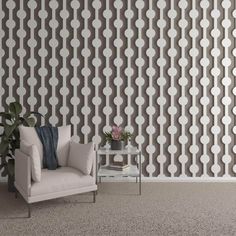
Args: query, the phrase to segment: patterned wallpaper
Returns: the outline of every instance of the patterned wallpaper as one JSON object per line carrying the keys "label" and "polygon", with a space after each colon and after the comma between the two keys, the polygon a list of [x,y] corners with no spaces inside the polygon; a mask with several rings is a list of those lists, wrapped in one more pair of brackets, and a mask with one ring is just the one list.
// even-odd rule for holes
{"label": "patterned wallpaper", "polygon": [[46,116],[41,122],[56,125],[73,124],[73,137],[76,141],[87,142],[93,139],[97,144],[101,142],[102,132],[110,130],[113,124],[119,125],[134,133],[133,145],[137,145],[142,151],[143,176],[164,178],[175,177],[229,177],[236,176],[235,145],[234,138],[236,131],[234,117],[236,110],[234,106],[235,86],[235,56],[236,18],[235,1],[225,0],[124,0],[37,0],[1,0],[0,5],[0,107],[2,111],[10,101],[19,100],[24,106],[24,110],[37,110]]}

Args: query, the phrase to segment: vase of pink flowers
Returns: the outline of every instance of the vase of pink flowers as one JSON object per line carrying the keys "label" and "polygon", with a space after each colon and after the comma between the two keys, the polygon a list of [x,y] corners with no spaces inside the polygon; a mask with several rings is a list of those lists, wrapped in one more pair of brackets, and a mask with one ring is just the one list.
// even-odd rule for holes
{"label": "vase of pink flowers", "polygon": [[120,150],[124,149],[125,142],[126,142],[131,139],[132,136],[131,133],[124,130],[121,127],[117,126],[113,126],[112,129],[113,130],[109,132],[105,132],[105,140],[109,143],[110,143],[112,151],[113,150]]}

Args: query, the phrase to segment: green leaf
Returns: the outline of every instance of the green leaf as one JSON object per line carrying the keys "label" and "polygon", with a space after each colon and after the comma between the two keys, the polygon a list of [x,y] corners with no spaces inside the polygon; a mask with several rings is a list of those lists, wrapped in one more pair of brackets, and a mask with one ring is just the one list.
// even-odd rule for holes
{"label": "green leaf", "polygon": [[112,132],[106,132],[104,133],[105,137],[105,141],[109,142],[110,143],[112,139]]}
{"label": "green leaf", "polygon": [[21,117],[20,116],[21,124],[22,124],[26,126],[31,126],[32,128],[35,124],[36,123],[34,118],[32,117],[27,118]]}
{"label": "green leaf", "polygon": [[28,118],[32,115],[44,117],[43,115],[38,112],[32,111],[30,112],[29,112],[22,116],[25,118]]}
{"label": "green leaf", "polygon": [[7,165],[4,165],[3,169],[4,169],[1,174],[2,177],[6,177],[8,173],[8,170]]}
{"label": "green leaf", "polygon": [[36,123],[34,118],[32,117],[28,117],[30,118],[26,118],[24,119],[28,126],[29,126],[33,127],[35,124]]}
{"label": "green leaf", "polygon": [[32,112],[31,110],[30,115],[32,114],[38,116],[44,117],[41,113],[33,111]]}
{"label": "green leaf", "polygon": [[12,124],[14,125],[5,125],[4,129],[5,131],[6,137],[9,138],[10,137],[17,126],[17,124]]}
{"label": "green leaf", "polygon": [[20,133],[18,127],[16,127],[16,128],[13,132],[15,138],[18,139],[20,138]]}
{"label": "green leaf", "polygon": [[27,118],[31,115],[30,112],[28,112],[24,114],[22,118]]}
{"label": "green leaf", "polygon": [[3,141],[0,143],[0,153],[1,155],[5,154],[8,150],[9,144],[9,142],[5,140],[1,140]]}
{"label": "green leaf", "polygon": [[20,148],[20,143],[19,139],[14,139],[16,140],[12,140],[11,143],[11,149],[13,156],[15,154],[15,150],[18,148]]}
{"label": "green leaf", "polygon": [[9,152],[6,156],[11,157],[9,158],[14,158],[13,155],[12,156]]}
{"label": "green leaf", "polygon": [[4,118],[4,119],[11,120],[12,119],[12,115],[9,113],[4,112],[0,112],[0,116]]}
{"label": "green leaf", "polygon": [[[1,135],[0,133],[0,137],[3,137],[4,135],[4,130],[3,128]],[[4,124],[2,123],[0,123],[0,127],[4,127]]]}
{"label": "green leaf", "polygon": [[21,112],[22,111],[22,107],[20,103],[16,102],[13,102],[9,104],[9,110],[15,117],[18,116]]}
{"label": "green leaf", "polygon": [[1,165],[3,166],[7,164],[6,157],[7,156],[2,156],[1,159]]}
{"label": "green leaf", "polygon": [[6,124],[4,121],[1,123],[0,122],[0,127],[3,127],[3,130]]}

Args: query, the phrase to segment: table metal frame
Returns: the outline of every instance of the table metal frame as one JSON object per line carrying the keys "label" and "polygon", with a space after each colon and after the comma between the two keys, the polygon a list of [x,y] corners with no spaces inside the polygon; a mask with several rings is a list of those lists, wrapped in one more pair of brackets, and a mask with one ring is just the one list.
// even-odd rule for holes
{"label": "table metal frame", "polygon": [[[100,161],[100,156],[103,155],[109,155],[109,163],[110,161],[110,156],[113,155],[128,155],[128,157],[133,155],[137,155],[135,156],[138,157],[137,166],[137,168],[139,172],[137,175],[121,174],[120,172],[119,176],[123,176],[123,177],[127,176],[132,177],[136,177],[136,182],[137,184],[139,178],[139,195],[141,195],[141,190],[142,170],[141,155],[141,151],[140,151],[136,148],[132,147],[134,148],[129,148],[121,150],[115,150],[100,148],[96,151],[96,184],[98,184],[98,177],[101,184],[101,178],[106,176],[99,176],[99,172],[100,166],[99,167]],[[117,175],[108,175],[111,177],[115,177]]]}

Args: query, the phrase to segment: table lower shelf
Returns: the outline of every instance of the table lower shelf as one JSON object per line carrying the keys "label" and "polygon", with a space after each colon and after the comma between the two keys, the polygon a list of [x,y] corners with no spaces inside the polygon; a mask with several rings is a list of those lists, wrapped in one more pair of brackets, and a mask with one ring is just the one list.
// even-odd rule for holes
{"label": "table lower shelf", "polygon": [[122,171],[118,171],[114,170],[106,169],[106,167],[101,167],[98,171],[98,177],[109,177],[113,176],[111,177],[120,176],[120,177],[123,176],[138,177],[139,175],[139,169],[135,166],[131,166],[127,169]]}

